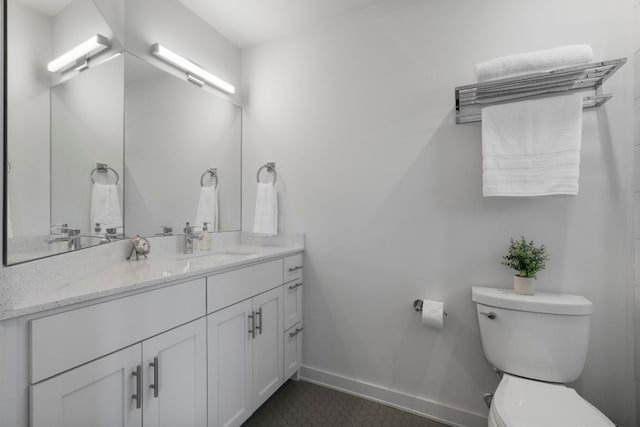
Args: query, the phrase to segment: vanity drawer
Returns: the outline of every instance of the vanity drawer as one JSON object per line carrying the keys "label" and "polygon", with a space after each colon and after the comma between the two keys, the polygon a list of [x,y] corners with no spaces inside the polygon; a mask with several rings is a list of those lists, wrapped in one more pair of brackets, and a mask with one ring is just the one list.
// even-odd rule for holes
{"label": "vanity drawer", "polygon": [[280,259],[220,274],[207,277],[207,313],[211,313],[249,298],[283,284],[283,260]]}
{"label": "vanity drawer", "polygon": [[302,269],[303,265],[302,260],[302,254],[298,254],[284,258],[284,268],[283,272],[284,276],[284,281],[287,282],[298,279],[301,279],[302,275]]}
{"label": "vanity drawer", "polygon": [[205,315],[205,278],[187,282],[58,314],[31,321],[31,383],[35,383],[61,372],[95,359]]}
{"label": "vanity drawer", "polygon": [[285,330],[289,328],[302,320],[302,297],[303,287],[302,278],[294,281],[289,282],[284,285],[284,328]]}

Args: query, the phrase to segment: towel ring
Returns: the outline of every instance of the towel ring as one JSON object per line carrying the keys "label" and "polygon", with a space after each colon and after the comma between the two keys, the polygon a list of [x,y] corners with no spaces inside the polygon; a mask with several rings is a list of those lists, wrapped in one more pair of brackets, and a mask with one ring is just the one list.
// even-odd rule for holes
{"label": "towel ring", "polygon": [[277,173],[275,169],[275,162],[268,162],[259,168],[257,172],[257,182],[260,183],[260,174],[263,169],[266,168],[268,172],[269,172],[273,173],[274,177],[272,183],[275,184],[277,179]]}
{"label": "towel ring", "polygon": [[205,187],[204,183],[204,179],[207,174],[208,174],[214,178],[215,178],[215,184],[211,186],[213,187],[217,187],[218,183],[218,179],[217,170],[216,168],[212,168],[205,170],[205,172],[201,175],[200,184],[201,182],[201,187]]}
{"label": "towel ring", "polygon": [[90,174],[90,179],[93,184],[95,184],[94,175],[94,173],[98,172],[99,173],[106,173],[110,170],[111,171],[115,174],[116,178],[115,186],[119,184],[120,178],[118,172],[114,169],[108,166],[107,164],[97,163],[97,167],[93,169]]}

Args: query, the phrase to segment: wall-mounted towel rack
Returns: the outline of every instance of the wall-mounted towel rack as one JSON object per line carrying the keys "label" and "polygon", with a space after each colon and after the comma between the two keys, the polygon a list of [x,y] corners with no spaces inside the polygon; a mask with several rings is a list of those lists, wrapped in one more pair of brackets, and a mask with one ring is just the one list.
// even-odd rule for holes
{"label": "wall-mounted towel rack", "polygon": [[260,183],[260,174],[262,170],[266,168],[268,172],[269,172],[273,173],[274,177],[272,183],[275,184],[277,179],[277,173],[275,169],[275,162],[268,162],[260,167],[257,172],[257,182]]}
{"label": "wall-mounted towel rack", "polygon": [[200,179],[201,187],[204,187],[204,179],[206,175],[210,175],[211,177],[215,179],[215,183],[212,185],[217,188],[218,182],[217,168],[209,168],[203,172]]}
{"label": "wall-mounted towel rack", "polygon": [[571,92],[592,90],[593,94],[584,98],[583,108],[599,107],[613,97],[613,94],[600,94],[602,83],[627,62],[626,57],[613,60],[560,68],[552,70],[514,77],[455,87],[456,124],[481,121],[481,109],[486,106],[509,102],[513,102]]}
{"label": "wall-mounted towel rack", "polygon": [[115,185],[118,185],[120,178],[118,172],[114,169],[108,166],[108,164],[104,163],[96,163],[96,168],[93,169],[90,174],[90,179],[93,185],[94,183],[95,185],[94,174],[94,173],[98,172],[99,173],[108,173],[108,171],[112,171],[115,175],[116,179]]}

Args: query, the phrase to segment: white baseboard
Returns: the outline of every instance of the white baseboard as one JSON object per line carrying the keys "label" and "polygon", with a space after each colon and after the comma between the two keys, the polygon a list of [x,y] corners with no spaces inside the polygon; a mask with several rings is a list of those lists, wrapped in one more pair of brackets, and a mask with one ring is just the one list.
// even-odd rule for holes
{"label": "white baseboard", "polygon": [[463,410],[421,397],[343,376],[308,366],[302,366],[300,374],[301,379],[313,383],[403,410],[455,427],[487,427],[487,419],[484,415]]}

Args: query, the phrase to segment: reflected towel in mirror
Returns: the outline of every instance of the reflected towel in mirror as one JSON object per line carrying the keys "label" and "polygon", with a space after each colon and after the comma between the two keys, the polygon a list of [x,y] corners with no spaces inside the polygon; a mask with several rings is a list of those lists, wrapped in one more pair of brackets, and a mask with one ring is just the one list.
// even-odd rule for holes
{"label": "reflected towel in mirror", "polygon": [[195,226],[202,227],[204,222],[209,223],[209,231],[218,232],[218,201],[217,186],[212,186],[208,187],[201,187],[200,196],[196,216]]}
{"label": "reflected towel in mirror", "polygon": [[117,186],[113,184],[106,184],[94,183],[92,188],[90,214],[90,222],[92,229],[96,222],[100,224],[102,229],[121,227],[123,225]]}

